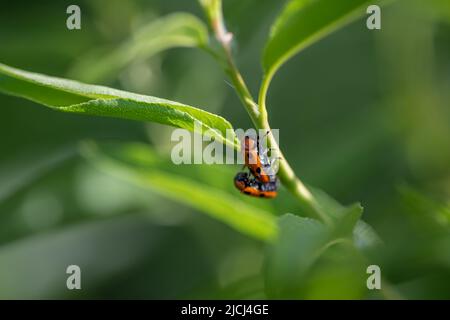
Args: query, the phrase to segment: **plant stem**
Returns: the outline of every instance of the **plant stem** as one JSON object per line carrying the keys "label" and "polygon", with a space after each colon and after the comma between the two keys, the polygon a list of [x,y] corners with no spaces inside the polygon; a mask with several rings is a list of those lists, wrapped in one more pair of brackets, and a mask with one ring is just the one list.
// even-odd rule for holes
{"label": "plant stem", "polygon": [[262,89],[259,98],[259,106],[255,101],[250,92],[234,61],[231,50],[231,46],[232,34],[226,31],[223,18],[221,1],[215,0],[214,10],[207,12],[208,17],[215,36],[223,51],[224,55],[224,67],[232,82],[236,92],[248,113],[252,121],[257,129],[262,129],[268,132],[268,145],[275,153],[281,157],[279,168],[277,175],[284,186],[295,196],[306,215],[316,218],[327,224],[331,223],[330,217],[325,214],[312,194],[308,189],[295,174],[288,162],[283,155],[275,138],[271,133],[265,101],[269,81],[263,81]]}
{"label": "plant stem", "polygon": [[[306,215],[317,218],[327,224],[331,224],[331,219],[322,209],[310,191],[295,174],[292,168],[284,156],[278,144],[273,135],[269,133],[268,136],[268,144],[280,157],[279,169],[277,175],[284,186],[295,196]],[[262,126],[258,126],[258,129],[264,129],[271,133],[270,124],[266,121]]]}

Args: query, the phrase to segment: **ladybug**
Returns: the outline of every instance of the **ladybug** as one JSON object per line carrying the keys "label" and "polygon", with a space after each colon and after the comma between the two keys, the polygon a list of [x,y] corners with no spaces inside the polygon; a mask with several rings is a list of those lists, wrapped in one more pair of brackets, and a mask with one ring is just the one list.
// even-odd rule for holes
{"label": "ladybug", "polygon": [[277,196],[278,180],[277,178],[266,183],[261,182],[256,178],[251,178],[248,173],[244,172],[239,172],[234,179],[234,183],[237,189],[238,189],[243,193],[254,197],[265,198],[274,198]]}
{"label": "ladybug", "polygon": [[243,140],[242,147],[244,158],[245,166],[247,166],[254,177],[261,182],[264,183],[274,182],[276,179],[276,175],[270,173],[272,165],[267,157],[266,152],[264,154],[260,154],[260,150],[259,137],[256,141],[249,136],[245,136]]}
{"label": "ladybug", "polygon": [[279,183],[277,176],[275,174],[271,174],[272,169],[272,164],[267,156],[267,151],[260,153],[260,149],[259,138],[255,140],[249,136],[245,136],[242,142],[242,149],[245,165],[243,166],[249,169],[250,173],[240,172],[235,176],[234,181],[236,188],[245,194],[256,197],[265,198],[273,198],[277,196],[277,191]]}

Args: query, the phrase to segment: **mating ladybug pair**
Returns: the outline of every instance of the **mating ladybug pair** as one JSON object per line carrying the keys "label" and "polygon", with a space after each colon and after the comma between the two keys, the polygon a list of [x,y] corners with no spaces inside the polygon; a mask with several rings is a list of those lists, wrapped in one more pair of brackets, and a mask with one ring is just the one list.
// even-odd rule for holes
{"label": "mating ladybug pair", "polygon": [[265,198],[272,198],[276,197],[279,183],[277,176],[273,171],[272,164],[267,156],[267,151],[260,153],[259,138],[255,140],[248,136],[245,136],[241,147],[244,157],[245,166],[249,169],[250,173],[244,172],[240,172],[235,176],[234,181],[235,186],[243,193],[251,196]]}

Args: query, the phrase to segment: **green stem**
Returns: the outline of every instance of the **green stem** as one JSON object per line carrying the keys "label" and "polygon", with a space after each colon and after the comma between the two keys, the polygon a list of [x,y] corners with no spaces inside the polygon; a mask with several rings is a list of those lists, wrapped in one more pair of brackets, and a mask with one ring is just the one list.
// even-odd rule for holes
{"label": "green stem", "polygon": [[223,19],[221,1],[215,0],[214,10],[207,10],[207,15],[216,38],[223,50],[225,71],[229,75],[236,92],[243,104],[256,128],[269,132],[268,137],[268,145],[277,154],[281,157],[279,169],[277,174],[282,184],[295,196],[306,215],[317,218],[327,224],[331,223],[329,216],[325,214],[312,194],[308,189],[295,174],[288,162],[283,155],[277,142],[271,133],[265,101],[269,83],[273,75],[270,75],[264,79],[260,92],[259,99],[259,105],[256,103],[249,90],[233,59],[230,46],[232,35],[226,31],[225,25]]}
{"label": "green stem", "polygon": [[225,70],[229,76],[236,91],[238,96],[243,104],[254,124],[257,125],[260,117],[260,112],[258,111],[258,107],[253,98],[238,69],[235,64],[231,55],[231,52],[226,49],[226,54],[227,66]]}

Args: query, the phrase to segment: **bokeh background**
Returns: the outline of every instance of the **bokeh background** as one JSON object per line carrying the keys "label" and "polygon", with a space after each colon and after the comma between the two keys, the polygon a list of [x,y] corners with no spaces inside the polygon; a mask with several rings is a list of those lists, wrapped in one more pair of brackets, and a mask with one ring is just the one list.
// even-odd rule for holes
{"label": "bokeh background", "polygon": [[[387,283],[384,293],[356,290],[338,284],[347,282],[345,273],[332,278],[333,261],[325,272],[314,274],[298,298],[393,298],[450,299],[450,9],[446,1],[411,1],[402,0],[382,9],[382,31],[369,31],[361,18],[312,46],[294,58],[277,74],[269,93],[268,106],[272,127],[280,129],[280,144],[296,172],[307,184],[320,188],[345,205],[359,200],[365,208],[363,219],[375,229],[384,244],[367,253],[368,261],[380,265]],[[170,127],[123,120],[58,113],[25,100],[0,94],[0,298],[265,298],[263,275],[265,245],[240,233],[202,213],[157,194],[120,181],[96,169],[76,153],[79,141],[139,141],[147,144],[164,158],[170,156]],[[30,1],[1,1],[0,20],[0,62],[26,70],[85,81],[77,67],[96,53],[114,50],[150,21],[173,12],[190,12],[204,19],[197,1],[156,0]],[[92,82],[135,92],[157,96],[193,105],[224,116],[237,128],[251,128],[251,122],[218,64],[206,53],[198,49],[178,48],[134,61],[111,75]],[[224,0],[224,14],[228,27],[235,37],[234,49],[238,65],[255,95],[261,78],[260,54],[272,23],[285,1],[253,0]],[[65,267],[76,263],[82,268],[82,291],[67,291]],[[69,31],[66,27],[66,7],[77,3],[82,9],[82,31]],[[295,211],[292,199],[281,189],[281,199],[265,204],[281,215],[285,207]],[[210,180],[225,178],[211,175]]]}

